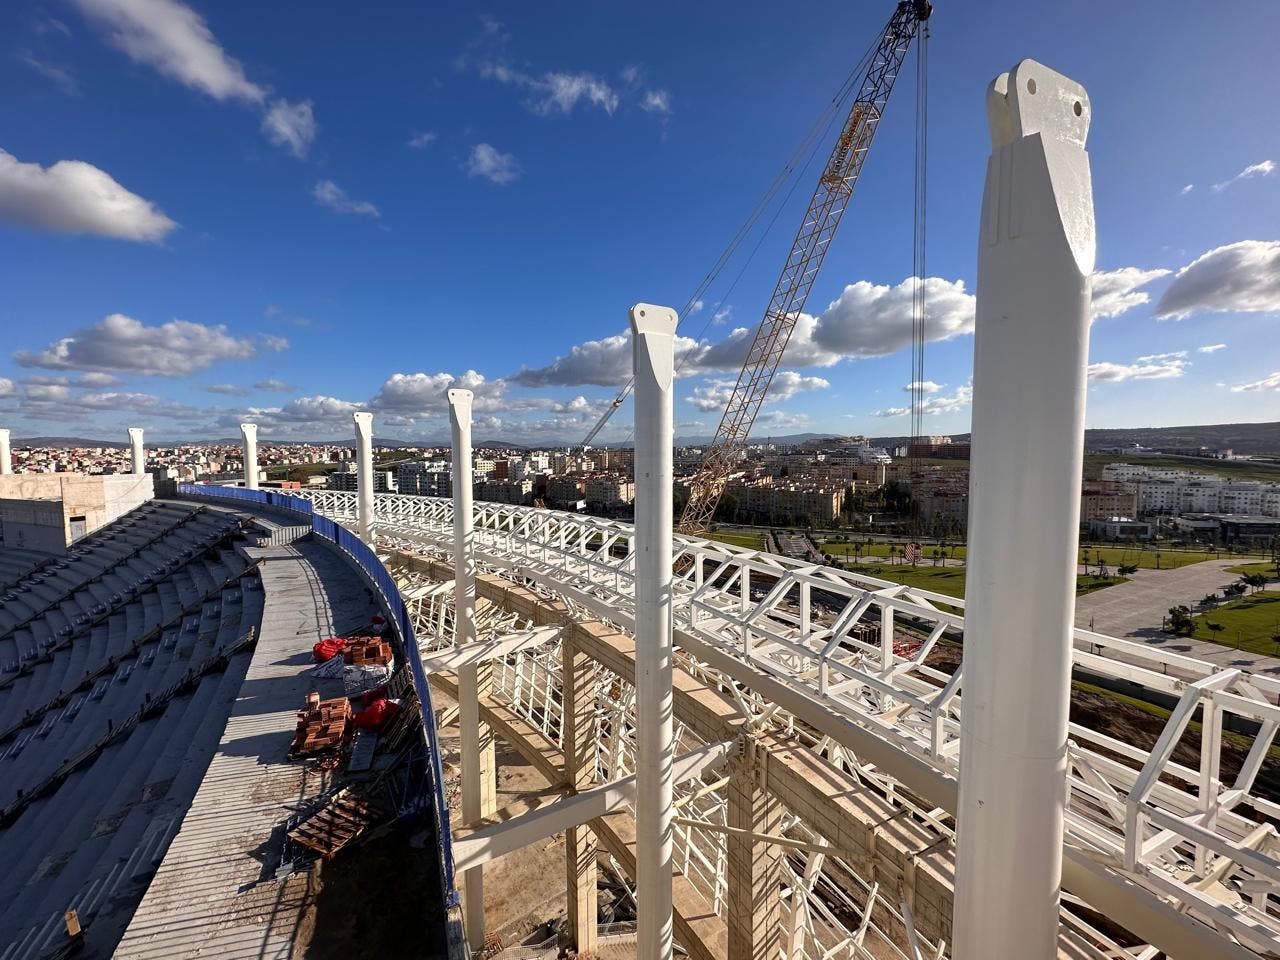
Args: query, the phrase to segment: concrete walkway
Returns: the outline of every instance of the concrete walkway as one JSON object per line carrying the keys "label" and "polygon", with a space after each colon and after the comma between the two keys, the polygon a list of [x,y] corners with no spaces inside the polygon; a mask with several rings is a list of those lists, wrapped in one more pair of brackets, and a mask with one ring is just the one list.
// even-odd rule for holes
{"label": "concrete walkway", "polygon": [[1196,657],[1226,667],[1239,667],[1248,671],[1280,677],[1280,659],[1239,650],[1234,647],[1191,638],[1173,637],[1160,631],[1162,619],[1174,605],[1186,605],[1199,612],[1198,604],[1203,597],[1237,581],[1239,577],[1225,569],[1242,563],[1239,559],[1208,560],[1173,570],[1138,569],[1128,581],[1081,596],[1076,600],[1076,625],[1106,635],[1142,641],[1169,652]]}
{"label": "concrete walkway", "polygon": [[311,689],[323,697],[342,696],[342,680],[316,680],[310,648],[317,640],[367,624],[375,609],[360,574],[335,551],[319,542],[304,540],[291,545],[248,550],[260,563],[264,597],[262,627],[252,660],[218,748],[181,827],[114,956],[142,960],[202,957],[233,958],[289,958],[308,897],[305,873],[277,883],[272,878],[280,854],[281,825],[298,804],[322,791],[325,778],[286,758],[299,710]]}

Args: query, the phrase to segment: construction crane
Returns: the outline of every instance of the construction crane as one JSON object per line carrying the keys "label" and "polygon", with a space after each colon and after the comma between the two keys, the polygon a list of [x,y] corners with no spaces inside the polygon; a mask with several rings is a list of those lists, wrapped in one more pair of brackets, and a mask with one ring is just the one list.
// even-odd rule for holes
{"label": "construction crane", "polygon": [[[850,199],[912,40],[932,13],[932,5],[926,0],[901,0],[881,34],[850,110],[816,187],[714,437],[691,484],[690,496],[678,526],[682,532],[697,533],[707,530],[723,490],[736,469],[749,434]],[[626,398],[625,389],[613,406],[614,410]]]}

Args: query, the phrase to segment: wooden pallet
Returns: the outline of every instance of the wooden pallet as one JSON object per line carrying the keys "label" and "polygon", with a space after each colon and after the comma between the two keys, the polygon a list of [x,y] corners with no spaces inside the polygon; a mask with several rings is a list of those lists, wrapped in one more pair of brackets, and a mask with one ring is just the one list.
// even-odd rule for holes
{"label": "wooden pallet", "polygon": [[287,834],[291,840],[313,851],[325,859],[330,858],[368,828],[383,818],[383,812],[376,804],[350,788],[344,788],[333,794],[325,806],[290,830]]}

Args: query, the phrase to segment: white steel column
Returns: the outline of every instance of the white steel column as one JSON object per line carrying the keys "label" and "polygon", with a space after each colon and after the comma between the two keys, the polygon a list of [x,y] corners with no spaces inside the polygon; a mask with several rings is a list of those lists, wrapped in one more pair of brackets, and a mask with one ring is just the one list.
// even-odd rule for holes
{"label": "white steel column", "polygon": [[1026,60],[993,81],[986,98],[993,147],[987,170],[978,258],[971,475],[954,937],[954,960],[986,960],[997,957],[1051,960],[1057,956],[1072,641],[1090,307],[1095,235],[1090,166],[1084,149],[1091,109],[1084,87],[1034,61]]}
{"label": "white steel column", "polygon": [[0,475],[8,475],[12,473],[12,460],[10,442],[10,429],[0,429]]}
{"label": "white steel column", "polygon": [[256,436],[257,438],[257,425],[250,423],[241,423],[244,469],[244,485],[246,489],[258,490],[258,469]]}
{"label": "white steel column", "polygon": [[128,428],[128,434],[131,444],[132,474],[139,475],[145,473],[145,452],[143,442],[143,428]]}
{"label": "white steel column", "polygon": [[368,412],[355,412],[353,416],[357,442],[357,481],[358,533],[363,542],[372,547],[374,543],[375,532],[374,525],[374,490],[372,436],[372,414]]}
{"label": "white steel column", "polygon": [[673,911],[672,904],[673,816],[672,559],[673,517],[673,353],[677,314],[670,308],[638,303],[630,312],[635,383],[635,586],[637,841],[638,956],[651,960],[671,960],[673,948]]}
{"label": "white steel column", "polygon": [[[473,537],[472,462],[471,430],[473,394],[470,390],[450,389],[447,394],[450,411],[452,467],[455,646],[465,646],[476,641],[476,566]],[[462,816],[464,823],[473,824],[496,810],[495,747],[492,732],[481,720],[479,700],[490,692],[491,665],[462,666],[458,672],[458,691],[462,792]],[[463,872],[464,920],[467,935],[473,950],[483,949],[485,934],[483,867],[476,867]]]}

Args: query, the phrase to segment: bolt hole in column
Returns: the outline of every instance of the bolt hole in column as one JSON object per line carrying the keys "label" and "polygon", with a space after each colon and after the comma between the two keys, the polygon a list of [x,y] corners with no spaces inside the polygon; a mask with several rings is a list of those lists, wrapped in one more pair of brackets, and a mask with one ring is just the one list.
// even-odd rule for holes
{"label": "bolt hole in column", "polygon": [[1029,93],[1034,95],[1037,91],[1037,86],[1036,82],[1034,78],[1029,78],[1027,82],[1027,89]]}
{"label": "bolt hole in column", "polygon": [[1076,116],[1081,116],[1083,112],[1083,108],[1080,101],[1076,101],[1073,105],[1073,110]]}

